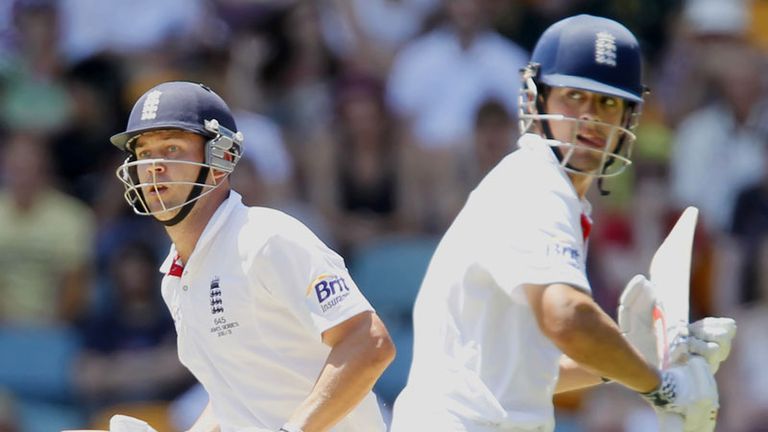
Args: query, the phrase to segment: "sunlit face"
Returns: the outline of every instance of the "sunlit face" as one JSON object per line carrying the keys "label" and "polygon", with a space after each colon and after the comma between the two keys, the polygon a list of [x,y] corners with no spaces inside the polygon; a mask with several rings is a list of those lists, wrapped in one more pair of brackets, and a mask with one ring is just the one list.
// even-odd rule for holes
{"label": "sunlit face", "polygon": [[[553,87],[548,96],[545,103],[545,110],[547,114],[558,114],[575,119],[582,120],[577,122],[565,121],[549,121],[549,126],[554,139],[566,143],[577,144],[568,162],[570,166],[585,172],[594,172],[601,169],[604,156],[603,150],[614,151],[622,135],[619,129],[610,126],[621,126],[624,118],[626,103],[622,98],[576,89],[564,87]],[[593,122],[599,122],[604,124],[598,124]]]}
{"label": "sunlit face", "polygon": [[[156,212],[182,205],[187,199],[200,170],[200,166],[191,164],[169,162],[173,161],[202,163],[204,159],[204,146],[205,138],[197,134],[180,130],[162,130],[145,133],[138,137],[133,147],[138,161],[153,161],[137,165],[137,173],[140,183],[145,184],[141,189],[150,211]],[[176,209],[161,213],[158,219],[168,220],[181,210]]]}

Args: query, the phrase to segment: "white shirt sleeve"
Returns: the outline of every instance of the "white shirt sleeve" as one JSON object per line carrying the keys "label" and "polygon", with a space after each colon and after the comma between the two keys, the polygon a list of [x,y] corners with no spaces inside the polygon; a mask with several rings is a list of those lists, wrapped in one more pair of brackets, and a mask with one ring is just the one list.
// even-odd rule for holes
{"label": "white shirt sleeve", "polygon": [[372,307],[362,294],[350,276],[341,257],[324,244],[306,228],[302,227],[306,232],[296,236],[276,235],[270,238],[260,254],[267,264],[259,267],[266,272],[259,276],[268,291],[287,306],[304,325],[320,337],[323,332],[364,311],[373,311]]}
{"label": "white shirt sleeve", "polygon": [[580,223],[581,212],[571,208],[554,193],[548,198],[541,197],[526,210],[522,210],[515,215],[513,228],[507,230],[506,235],[502,233],[497,237],[498,241],[480,254],[479,264],[488,271],[502,289],[515,300],[524,300],[524,295],[516,289],[524,284],[548,285],[555,283],[564,283],[591,293],[591,289],[586,274],[586,253]]}

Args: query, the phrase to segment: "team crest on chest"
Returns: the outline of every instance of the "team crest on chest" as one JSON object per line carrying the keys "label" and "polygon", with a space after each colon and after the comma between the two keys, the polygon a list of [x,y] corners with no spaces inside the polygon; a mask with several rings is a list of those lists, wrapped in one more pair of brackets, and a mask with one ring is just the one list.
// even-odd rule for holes
{"label": "team crest on chest", "polygon": [[211,314],[219,314],[224,312],[222,296],[222,292],[220,286],[220,281],[218,275],[211,281],[210,288],[210,298]]}
{"label": "team crest on chest", "polygon": [[230,319],[228,320],[224,313],[223,291],[221,285],[220,279],[218,276],[214,276],[210,282],[209,295],[210,299],[209,301],[211,313],[213,317],[213,325],[210,329],[210,333],[214,334],[218,337],[223,337],[233,334],[233,330],[239,326],[239,323]]}

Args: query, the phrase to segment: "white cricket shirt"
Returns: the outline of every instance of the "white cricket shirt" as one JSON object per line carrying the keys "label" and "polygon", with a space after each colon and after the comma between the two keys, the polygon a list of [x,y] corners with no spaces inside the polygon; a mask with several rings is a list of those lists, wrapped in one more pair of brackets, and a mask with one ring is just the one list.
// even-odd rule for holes
{"label": "white cricket shirt", "polygon": [[523,284],[565,283],[591,291],[585,272],[586,237],[590,224],[588,203],[579,199],[572,184],[545,140],[530,133],[519,138],[519,149],[506,157],[482,180],[438,246],[421,287],[414,309],[415,343],[413,361],[407,385],[395,404],[392,432],[411,432],[427,427],[443,431],[551,431],[554,427],[552,396],[558,378],[560,351],[540,330],[522,289]]}
{"label": "white cricket shirt", "polygon": [[[321,341],[322,332],[361,312],[373,310],[348,274],[342,258],[326,246],[300,222],[281,212],[265,208],[244,206],[238,193],[232,191],[207,225],[187,263],[182,267],[173,246],[161,270],[164,274],[161,291],[176,325],[179,359],[203,385],[209,394],[212,406],[223,432],[235,432],[250,426],[277,430],[310,392],[330,351]],[[385,431],[374,393],[370,393],[353,411],[332,430],[338,432]]]}

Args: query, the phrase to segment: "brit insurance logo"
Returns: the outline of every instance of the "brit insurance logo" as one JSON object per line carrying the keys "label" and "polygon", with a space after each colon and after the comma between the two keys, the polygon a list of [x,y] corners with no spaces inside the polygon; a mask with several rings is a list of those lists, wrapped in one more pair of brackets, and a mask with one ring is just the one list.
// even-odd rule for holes
{"label": "brit insurance logo", "polygon": [[579,248],[573,245],[557,240],[547,246],[546,251],[546,255],[553,263],[557,262],[561,262],[578,269],[582,269],[582,255]]}
{"label": "brit insurance logo", "polygon": [[615,41],[616,38],[611,34],[604,31],[596,32],[595,47],[595,59],[596,63],[605,65],[615,67],[617,63],[617,49]]}
{"label": "brit insurance logo", "polygon": [[350,295],[350,290],[345,281],[342,277],[330,274],[320,274],[310,285],[307,291],[307,295],[314,295],[323,313],[327,312],[339,304]]}
{"label": "brit insurance logo", "polygon": [[142,110],[141,120],[152,120],[156,118],[158,109],[159,107],[160,97],[163,92],[156,90],[149,93],[146,98],[143,105]]}

